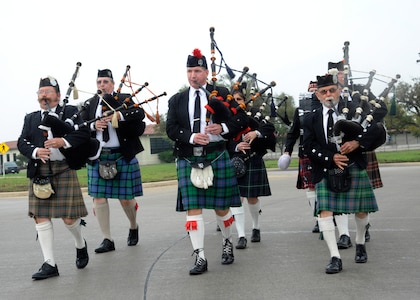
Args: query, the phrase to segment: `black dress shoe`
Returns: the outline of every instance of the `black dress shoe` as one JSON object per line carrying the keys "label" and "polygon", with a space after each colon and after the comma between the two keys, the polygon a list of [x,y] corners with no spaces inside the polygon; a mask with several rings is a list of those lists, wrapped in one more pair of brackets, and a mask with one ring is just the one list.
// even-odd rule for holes
{"label": "black dress shoe", "polygon": [[127,245],[129,246],[133,246],[137,245],[138,241],[138,229],[139,231],[138,225],[136,229],[130,229],[127,241]]}
{"label": "black dress shoe", "polygon": [[220,232],[221,230],[219,226],[220,225],[217,225],[216,230],[216,231]]}
{"label": "black dress shoe", "polygon": [[352,245],[350,238],[350,237],[344,234],[342,235],[341,235],[338,242],[337,243],[338,249],[347,249],[353,246]]}
{"label": "black dress shoe", "polygon": [[240,237],[238,240],[236,247],[236,249],[245,249],[247,245],[247,239],[244,237]]}
{"label": "black dress shoe", "polygon": [[197,253],[195,265],[190,269],[189,274],[192,275],[198,275],[202,274],[207,271],[207,260],[200,257],[199,257]]}
{"label": "black dress shoe", "polygon": [[76,247],[77,254],[76,259],[76,266],[78,269],[82,269],[86,267],[88,263],[89,259],[89,257],[87,249],[87,244],[85,240],[85,247],[81,249],[77,249]]}
{"label": "black dress shoe", "polygon": [[317,221],[314,226],[312,230],[312,233],[319,233],[320,232],[319,229],[318,221]]}
{"label": "black dress shoe", "polygon": [[252,232],[251,238],[251,242],[260,242],[260,229],[253,229]]}
{"label": "black dress shoe", "polygon": [[368,258],[365,246],[364,244],[356,244],[356,248],[355,261],[357,263],[366,263]]}
{"label": "black dress shoe", "polygon": [[329,264],[326,267],[325,272],[328,274],[332,274],[339,273],[341,270],[342,272],[342,261],[340,258],[336,257],[332,257]]}
{"label": "black dress shoe", "polygon": [[227,264],[231,264],[234,262],[233,247],[232,242],[231,242],[227,239],[225,239],[223,243],[223,251],[222,256],[221,263],[225,265]]}
{"label": "black dress shoe", "polygon": [[54,266],[54,267],[50,265],[46,262],[44,262],[38,272],[32,275],[32,279],[37,280],[41,280],[46,279],[50,277],[59,276],[57,265]]}
{"label": "black dress shoe", "polygon": [[115,250],[115,246],[113,241],[111,241],[108,239],[104,239],[103,241],[98,248],[95,249],[95,252],[98,253],[103,253],[113,251]]}
{"label": "black dress shoe", "polygon": [[365,242],[369,242],[370,240],[370,234],[368,229],[367,228],[365,235]]}

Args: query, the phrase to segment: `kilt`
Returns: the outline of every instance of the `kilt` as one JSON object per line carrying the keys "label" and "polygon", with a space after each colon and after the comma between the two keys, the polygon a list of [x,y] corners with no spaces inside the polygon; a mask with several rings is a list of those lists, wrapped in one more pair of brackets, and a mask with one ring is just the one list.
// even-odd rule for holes
{"label": "kilt", "polygon": [[[76,171],[70,168],[65,160],[61,161],[51,161],[51,168],[54,175],[50,177],[55,194],[52,194],[50,198],[46,199],[40,199],[35,196],[33,192],[33,179],[30,180],[29,185],[29,206],[28,215],[31,217],[54,218],[68,218],[75,219],[89,215],[88,214],[82,194]],[[39,172],[40,175],[47,175],[49,172],[49,163],[40,165]]]}
{"label": "kilt", "polygon": [[356,164],[352,164],[349,168],[351,179],[351,187],[349,191],[337,193],[330,191],[327,187],[327,183],[326,178],[316,184],[317,205],[315,214],[318,215],[320,211],[331,211],[335,213],[347,213],[345,214],[363,212],[369,213],[378,211],[378,208],[376,200],[369,178],[365,169],[360,169]]}
{"label": "kilt", "polygon": [[246,165],[247,169],[245,175],[242,177],[237,179],[240,192],[240,196],[245,197],[252,197],[254,198],[260,196],[270,196],[271,192],[266,169],[264,161],[261,156],[255,155],[246,161]]}
{"label": "kilt", "polygon": [[[176,162],[176,166],[178,181],[178,187],[176,211],[184,211],[203,208],[205,209],[224,210],[230,207],[240,207],[241,203],[237,181],[233,168],[231,164],[228,152],[226,150],[222,152],[216,151],[210,154],[206,155],[205,159],[211,162],[214,175],[213,181],[213,185],[206,189],[196,188],[192,183],[190,177],[191,171],[191,167],[188,161],[182,158],[178,158]],[[187,158],[190,162],[195,162],[200,158],[192,156]]]}
{"label": "kilt", "polygon": [[380,173],[378,163],[375,152],[373,151],[367,151],[365,153],[367,160],[367,165],[366,170],[370,179],[373,189],[384,187],[382,182]]}
{"label": "kilt", "polygon": [[[135,157],[128,163],[123,159],[121,153],[115,153],[113,154],[101,154],[99,160],[95,161],[93,165],[88,165],[88,191],[89,195],[95,198],[110,198],[130,200],[137,196],[142,196],[143,194],[141,176],[139,164],[137,158]],[[117,175],[112,179],[107,180],[100,177],[99,172],[99,161],[104,161],[107,160],[117,160]]]}
{"label": "kilt", "polygon": [[312,189],[316,188],[312,181],[311,176],[311,169],[310,159],[307,157],[302,157],[304,158],[299,157],[299,169],[297,182],[296,187],[298,189],[308,189],[308,188]]}

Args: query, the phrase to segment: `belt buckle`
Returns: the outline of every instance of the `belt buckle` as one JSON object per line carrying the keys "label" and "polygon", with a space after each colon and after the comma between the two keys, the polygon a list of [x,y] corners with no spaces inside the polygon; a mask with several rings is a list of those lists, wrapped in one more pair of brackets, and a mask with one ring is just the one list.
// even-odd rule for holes
{"label": "belt buckle", "polygon": [[202,156],[204,152],[204,147],[200,146],[202,147],[193,147],[193,156]]}

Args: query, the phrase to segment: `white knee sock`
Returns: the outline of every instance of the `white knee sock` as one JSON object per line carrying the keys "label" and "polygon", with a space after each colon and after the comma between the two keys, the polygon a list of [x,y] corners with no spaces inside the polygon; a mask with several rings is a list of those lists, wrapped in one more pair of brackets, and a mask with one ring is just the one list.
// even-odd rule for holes
{"label": "white knee sock", "polygon": [[54,267],[56,264],[54,257],[53,245],[54,237],[53,225],[51,221],[47,221],[47,222],[40,223],[35,225],[38,235],[38,239],[40,244],[44,259],[44,262],[46,262],[52,266]]}
{"label": "white knee sock", "polygon": [[222,235],[224,240],[228,238],[231,242],[232,241],[231,232],[232,232],[231,227],[233,226],[231,226],[234,220],[232,214],[230,210],[229,210],[227,214],[224,216],[223,217],[216,215],[217,222],[221,230]]}
{"label": "white knee sock", "polygon": [[326,241],[330,254],[331,257],[336,257],[340,258],[340,252],[339,254],[335,233],[335,228],[334,223],[332,215],[331,217],[318,218],[318,222],[321,233],[322,232],[324,240]]}
{"label": "white knee sock", "polygon": [[261,204],[259,200],[258,200],[256,204],[248,204],[249,209],[252,220],[252,228],[255,229],[260,229],[259,219],[261,207]]}
{"label": "white knee sock", "polygon": [[81,225],[80,223],[81,219],[79,218],[71,225],[64,224],[73,236],[75,241],[75,245],[77,249],[81,249],[85,247],[85,242],[82,236],[81,229]]}
{"label": "white knee sock", "polygon": [[238,238],[243,237],[245,237],[245,220],[244,207],[242,206],[240,207],[231,207],[231,212],[234,216],[235,224],[235,226],[237,230]]}
{"label": "white knee sock", "polygon": [[355,214],[356,230],[356,238],[355,240],[356,244],[365,244],[365,240],[366,226],[367,225],[369,221],[368,217],[362,218],[364,219],[358,218]]}
{"label": "white knee sock", "polygon": [[130,205],[126,206],[123,206],[123,209],[127,216],[129,220],[130,224],[130,229],[137,229],[137,224],[136,220],[137,214],[136,205],[137,203],[135,199],[134,198],[131,202],[130,200]]}
{"label": "white knee sock", "polygon": [[309,191],[309,189],[306,193],[306,194],[308,201],[309,205],[312,209],[313,211],[315,207],[316,195],[315,191]]}
{"label": "white knee sock", "polygon": [[349,232],[348,221],[348,216],[347,214],[343,214],[341,215],[336,215],[334,216],[339,234],[339,236],[344,235],[350,236]]}
{"label": "white knee sock", "polygon": [[102,203],[95,203],[94,201],[94,206],[95,212],[99,226],[103,235],[103,237],[112,241],[110,230],[110,215],[109,206],[108,202]]}
{"label": "white knee sock", "polygon": [[186,218],[186,230],[188,231],[192,246],[194,250],[199,250],[198,254],[201,258],[205,259],[204,250],[204,241],[205,229],[204,222],[202,214],[198,215],[188,216]]}

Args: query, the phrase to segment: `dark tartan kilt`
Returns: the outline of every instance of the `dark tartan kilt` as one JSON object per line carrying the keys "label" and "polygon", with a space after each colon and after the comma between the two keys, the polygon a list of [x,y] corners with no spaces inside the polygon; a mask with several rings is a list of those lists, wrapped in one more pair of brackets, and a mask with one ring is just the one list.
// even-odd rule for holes
{"label": "dark tartan kilt", "polygon": [[[237,181],[233,168],[230,161],[228,152],[226,150],[221,153],[217,151],[207,155],[205,159],[212,162],[212,167],[214,175],[213,184],[208,189],[196,188],[191,182],[190,176],[191,172],[191,168],[188,162],[182,158],[178,158],[176,162],[176,167],[178,179],[178,189],[176,211],[183,211],[202,208],[206,209],[223,210],[233,207],[240,207],[241,203]],[[192,162],[197,161],[197,157],[188,157],[187,159]]]}
{"label": "dark tartan kilt", "polygon": [[[110,198],[130,200],[137,196],[142,196],[143,194],[141,176],[139,164],[137,158],[135,157],[128,163],[123,159],[120,153],[113,154],[101,154],[99,159],[92,165],[88,165],[88,191],[89,195],[95,198]],[[112,160],[117,160],[117,175],[112,179],[107,180],[100,177],[99,172],[99,161]]]}
{"label": "dark tartan kilt", "polygon": [[[75,219],[89,215],[88,214],[82,194],[76,171],[70,168],[65,160],[61,161],[51,161],[51,168],[54,175],[51,178],[52,186],[55,193],[48,199],[40,199],[35,196],[33,192],[33,179],[30,180],[29,185],[29,209],[28,214],[30,217],[47,218],[68,218]],[[39,169],[39,175],[47,175],[49,172],[49,163],[44,164],[42,163]]]}
{"label": "dark tartan kilt", "polygon": [[366,170],[370,179],[372,186],[374,189],[383,187],[383,183],[382,182],[380,173],[377,159],[375,151],[368,151],[366,152],[365,153],[367,158],[367,162],[368,162]]}
{"label": "dark tartan kilt", "polygon": [[245,175],[242,177],[237,179],[240,192],[241,197],[247,197],[270,196],[271,192],[266,169],[264,161],[261,156],[255,155],[246,161],[246,165],[247,169]]}
{"label": "dark tartan kilt", "polygon": [[351,186],[350,191],[346,192],[337,193],[330,191],[327,187],[327,182],[325,178],[316,185],[317,206],[315,215],[318,215],[320,211],[331,211],[335,213],[353,213],[364,212],[369,213],[378,211],[378,208],[376,200],[369,178],[365,169],[360,169],[355,163],[349,167],[351,178]]}
{"label": "dark tartan kilt", "polygon": [[297,183],[296,185],[297,189],[307,189],[309,188],[314,190],[315,186],[311,178],[311,173],[310,173],[312,168],[310,163],[310,159],[307,157],[302,157],[304,158],[299,157],[299,169]]}

